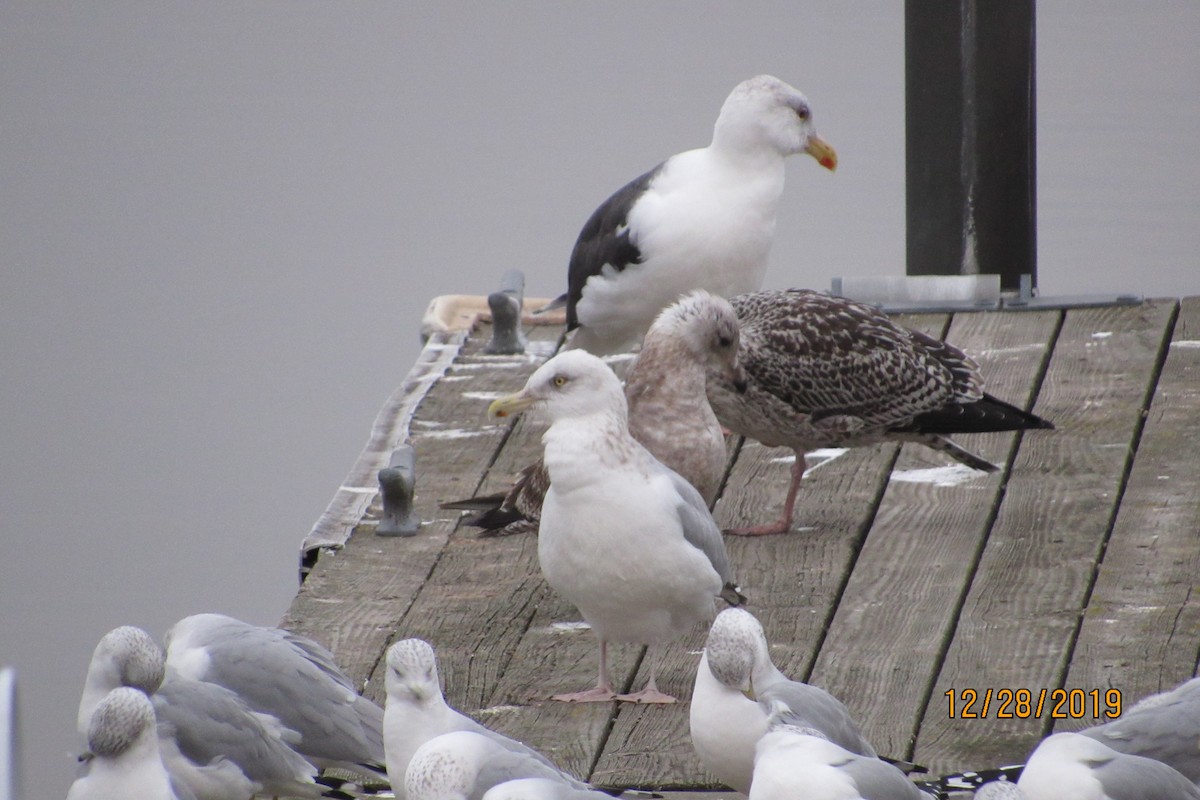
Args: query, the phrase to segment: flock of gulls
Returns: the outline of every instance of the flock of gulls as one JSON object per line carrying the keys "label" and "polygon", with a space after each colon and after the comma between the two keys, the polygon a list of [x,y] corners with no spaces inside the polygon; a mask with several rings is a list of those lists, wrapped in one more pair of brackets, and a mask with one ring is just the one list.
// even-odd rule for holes
{"label": "flock of gulls", "polygon": [[[474,510],[468,521],[493,533],[536,532],[540,565],[548,585],[577,608],[599,642],[597,684],[552,699],[565,702],[675,703],[655,684],[656,664],[666,647],[700,625],[710,625],[689,704],[690,732],[698,758],[717,779],[754,800],[881,800],[944,797],[966,779],[910,776],[914,766],[879,756],[843,703],[818,687],[790,679],[772,664],[765,630],[747,609],[723,534],[766,535],[790,531],[808,450],[892,441],[918,442],[976,470],[996,468],[947,438],[952,434],[1053,428],[1049,422],[985,393],[977,364],[957,347],[896,324],[874,307],[810,290],[761,290],[788,156],[806,152],[831,171],[838,161],[834,149],[816,134],[805,95],[775,78],[761,75],[739,84],[724,102],[709,146],[675,155],[615,193],[587,220],[570,258],[567,292],[554,303],[566,307],[569,336],[562,351],[537,368],[519,392],[494,400],[487,411],[494,418],[532,411],[548,422],[542,459],[525,469],[508,493],[445,504]],[[160,646],[140,628],[119,627],[100,640],[89,667],[77,720],[88,747],[67,800],[245,800],[251,797],[355,797],[387,785],[402,800],[581,800],[608,797],[526,745],[493,731],[445,703],[433,645],[418,639],[397,640],[386,650],[385,707],[360,696],[328,650],[304,636],[204,613],[176,623]],[[1110,724],[1045,738],[1020,770],[996,770],[972,784],[976,797],[1045,800],[1175,800],[1200,797],[1200,683],[1199,679],[1141,702]],[[783,518],[723,533],[709,512],[724,475],[728,431],[796,452]],[[648,645],[649,680],[638,692],[618,694],[608,674],[607,649],[614,641]],[[599,355],[641,346],[624,384]]]}

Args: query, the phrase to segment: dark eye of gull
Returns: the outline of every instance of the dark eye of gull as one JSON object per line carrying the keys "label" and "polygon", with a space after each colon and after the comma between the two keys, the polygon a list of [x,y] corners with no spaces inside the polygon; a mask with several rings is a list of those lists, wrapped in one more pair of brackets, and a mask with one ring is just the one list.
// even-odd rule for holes
{"label": "dark eye of gull", "polygon": [[801,106],[796,109],[796,113],[799,118],[803,121],[808,121],[811,112],[807,106]]}

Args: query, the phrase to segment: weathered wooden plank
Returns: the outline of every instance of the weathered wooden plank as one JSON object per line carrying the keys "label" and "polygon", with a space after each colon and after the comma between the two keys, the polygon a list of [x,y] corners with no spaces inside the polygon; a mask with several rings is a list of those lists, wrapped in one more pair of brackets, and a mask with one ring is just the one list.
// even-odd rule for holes
{"label": "weathered wooden plank", "polygon": [[[947,475],[950,458],[919,445],[904,445],[871,530],[856,562],[814,670],[812,680],[846,701],[879,753],[901,758],[909,756],[927,697],[1002,490],[1005,472],[979,473],[960,466]],[[970,353],[978,353],[989,392],[1022,406],[1031,405],[1059,320],[1058,312],[1044,312],[1024,317],[981,313],[957,315],[947,338]],[[961,444],[1003,467],[1020,438],[1014,433],[961,437]]]}
{"label": "weathered wooden plank", "polygon": [[[281,624],[328,645],[345,671],[358,683],[366,683],[384,648],[441,555],[458,515],[438,509],[438,503],[448,498],[470,495],[506,434],[506,425],[480,425],[486,402],[471,393],[516,390],[536,365],[532,358],[484,356],[477,353],[490,334],[486,328],[466,342],[451,369],[428,389],[412,416],[409,439],[415,449],[417,470],[414,504],[425,523],[417,537],[380,537],[373,535],[380,513],[378,502],[373,503],[343,549],[322,555],[299,592]],[[370,686],[366,694],[382,700],[382,687]],[[468,366],[483,363],[486,369]]]}
{"label": "weathered wooden plank", "polygon": [[1138,306],[1068,310],[1034,411],[1056,423],[1057,432],[1026,436],[1015,460],[1000,510],[983,553],[918,735],[915,757],[936,772],[992,766],[1022,760],[1048,727],[1043,719],[997,719],[997,703],[992,704],[987,720],[949,718],[946,691],[994,689],[1031,689],[1035,703],[1040,689],[1060,686],[1098,558],[1110,528],[1129,453],[1156,370],[1156,357],[1175,309],[1174,302],[1149,302]]}
{"label": "weathered wooden plank", "polygon": [[[748,609],[759,617],[772,644],[772,656],[785,674],[807,676],[849,569],[868,531],[898,447],[892,444],[853,450],[814,469],[803,483],[797,505],[795,529],[787,535],[759,537],[726,536],[726,543],[740,583],[749,600]],[[668,709],[622,707],[594,775],[601,784],[619,786],[715,787],[721,785],[703,769],[691,745],[685,703]],[[790,478],[791,456],[788,451],[745,441],[714,512],[719,525],[726,528],[761,523],[779,515]],[[700,630],[667,649],[659,668],[660,687],[683,699],[689,697],[706,631]],[[940,336],[948,319],[943,315],[910,315],[897,318],[904,324],[929,330]],[[648,665],[643,665],[636,680],[645,681]]]}
{"label": "weathered wooden plank", "polygon": [[[1120,688],[1126,706],[1149,694],[1165,690],[1192,676],[1196,667],[1200,616],[1200,593],[1194,591],[1200,568],[1200,475],[1194,455],[1200,451],[1200,296],[1184,299],[1116,521],[1087,610],[1065,685],[1071,688]],[[1091,719],[1057,720],[1055,729],[1070,730],[1094,723]]]}

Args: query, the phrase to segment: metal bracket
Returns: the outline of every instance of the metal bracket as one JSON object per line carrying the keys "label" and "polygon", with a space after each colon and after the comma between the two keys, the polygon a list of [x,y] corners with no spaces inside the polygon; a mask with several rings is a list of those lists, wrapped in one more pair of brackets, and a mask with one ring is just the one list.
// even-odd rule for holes
{"label": "metal bracket", "polygon": [[482,350],[487,354],[513,355],[524,353],[527,341],[521,327],[521,317],[525,277],[522,272],[514,269],[506,272],[502,279],[499,291],[490,294],[487,299],[492,314],[493,326],[492,340]]}
{"label": "metal bracket", "polygon": [[415,454],[411,445],[402,445],[393,451],[388,467],[379,470],[378,477],[383,505],[383,516],[376,530],[376,534],[382,536],[402,536],[407,537],[416,535],[420,529],[421,521],[414,508],[413,499],[415,487]]}

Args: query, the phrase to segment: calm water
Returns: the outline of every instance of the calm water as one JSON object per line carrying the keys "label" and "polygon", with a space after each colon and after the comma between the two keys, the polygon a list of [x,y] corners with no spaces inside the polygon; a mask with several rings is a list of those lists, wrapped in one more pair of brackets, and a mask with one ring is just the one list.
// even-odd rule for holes
{"label": "calm water", "polygon": [[[130,622],[159,635],[182,615],[213,609],[266,625],[278,621],[296,589],[297,546],[354,461],[379,407],[416,357],[418,315],[435,294],[489,291],[509,267],[526,270],[530,295],[555,295],[564,287],[566,256],[582,221],[608,192],[672,152],[706,143],[720,103],[734,83],[770,71],[807,91],[820,132],[840,150],[841,166],[833,176],[800,157],[791,165],[768,284],[828,287],[831,275],[900,274],[904,249],[902,3],[568,4],[337,6],[322,3],[194,4],[82,4],[12,0],[0,7],[0,447],[3,453],[0,663],[19,668],[26,783],[44,797],[64,796],[73,773],[75,707],[90,651],[105,630]],[[1150,295],[1200,294],[1200,209],[1198,3],[1042,3],[1038,21],[1039,250],[1042,293],[1135,292]]]}

